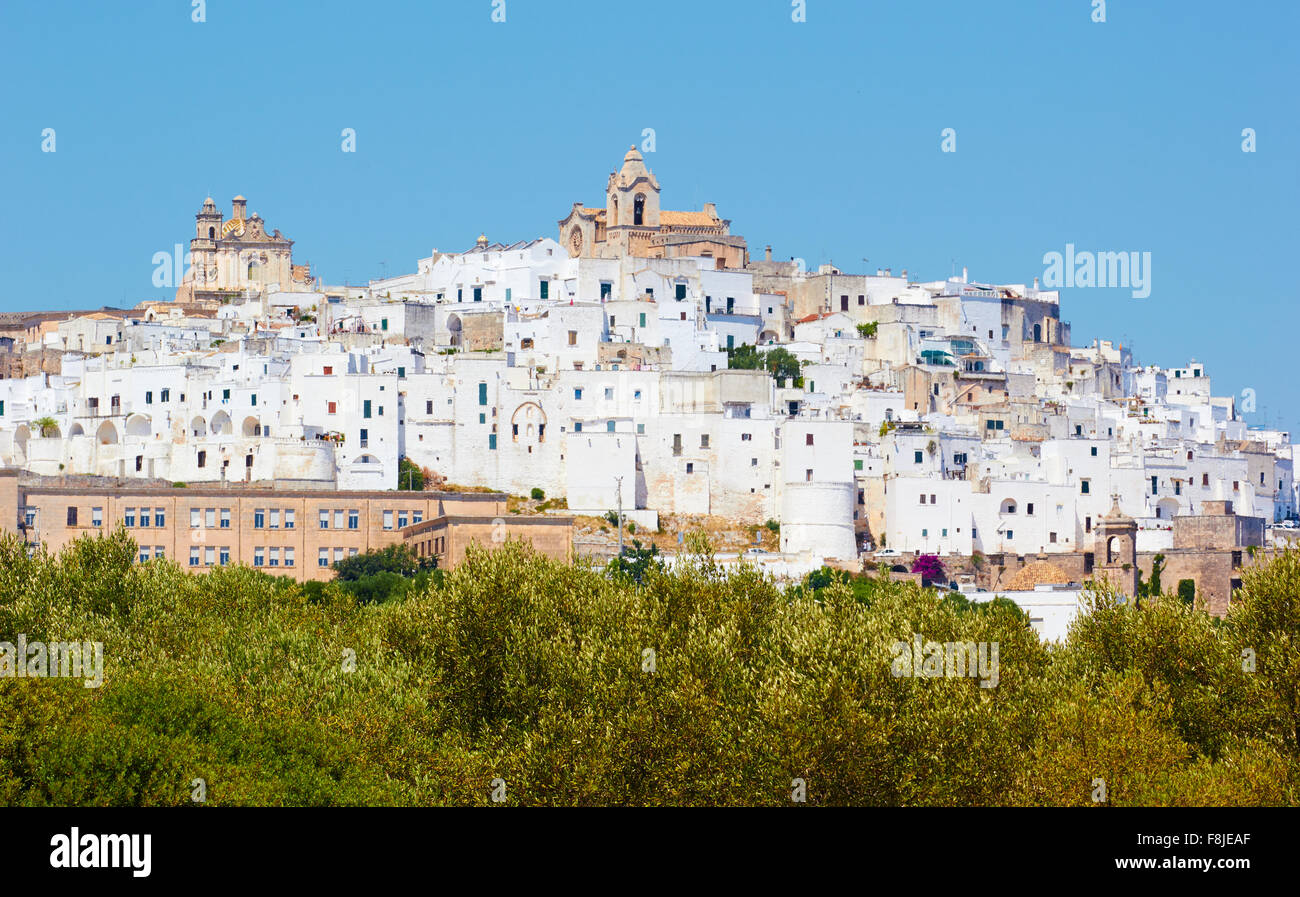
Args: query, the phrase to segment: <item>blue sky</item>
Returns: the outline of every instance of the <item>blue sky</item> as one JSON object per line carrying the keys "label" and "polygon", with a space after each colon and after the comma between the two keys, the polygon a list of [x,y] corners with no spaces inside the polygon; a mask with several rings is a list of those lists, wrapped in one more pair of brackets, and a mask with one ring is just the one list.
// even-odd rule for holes
{"label": "blue sky", "polygon": [[[431,248],[466,249],[481,231],[498,241],[551,235],[573,201],[600,204],[605,178],[646,127],[656,130],[656,153],[646,156],[664,188],[664,207],[690,209],[713,200],[757,255],[770,242],[776,257],[834,262],[849,272],[886,266],[934,280],[967,266],[973,279],[1025,283],[1044,272],[1043,255],[1072,242],[1082,250],[1152,252],[1153,295],[1136,301],[1127,290],[1065,290],[1062,303],[1077,345],[1101,336],[1131,343],[1144,363],[1206,363],[1220,395],[1254,388],[1260,409],[1247,419],[1300,431],[1300,406],[1292,387],[1300,290],[1288,272],[1296,253],[1300,199],[1300,4],[1275,0],[1109,0],[1105,24],[1092,23],[1092,0],[807,0],[807,22],[793,23],[790,0],[666,0],[634,4],[583,0],[506,0],[506,22],[492,23],[492,0],[262,2],[207,0],[205,23],[191,22],[191,0],[133,0],[129,3],[7,0],[0,8],[0,48],[8,67],[0,92],[0,160],[7,190],[0,222],[0,310],[81,308],[171,297],[152,286],[153,254],[189,239],[200,202],[210,193],[225,212],[238,192],[330,283],[409,271]],[[341,152],[342,129],[357,129],[357,153]],[[1258,152],[1241,152],[1243,128],[1256,129]],[[944,128],[956,129],[957,153],[940,152]],[[56,129],[56,153],[40,152],[44,128]]]}

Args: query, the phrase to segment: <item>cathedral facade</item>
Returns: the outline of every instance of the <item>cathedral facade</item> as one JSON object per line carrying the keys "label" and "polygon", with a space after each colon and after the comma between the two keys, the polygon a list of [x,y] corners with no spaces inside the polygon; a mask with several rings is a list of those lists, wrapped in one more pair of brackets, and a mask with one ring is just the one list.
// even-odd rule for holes
{"label": "cathedral facade", "polygon": [[278,229],[268,235],[262,218],[255,213],[247,215],[247,199],[237,195],[232,202],[232,215],[228,219],[209,196],[196,216],[195,236],[190,240],[190,263],[177,294],[178,301],[217,297],[249,290],[260,292],[273,285],[286,292],[309,291],[313,286],[308,266],[292,264],[292,241],[281,235]]}
{"label": "cathedral facade", "polygon": [[559,241],[573,257],[617,258],[624,257],[665,258],[695,256],[717,259],[717,268],[743,269],[748,260],[745,238],[730,235],[730,221],[719,218],[714,203],[706,203],[702,211],[674,211],[661,209],[659,183],[634,145],[624,157],[622,168],[608,177],[605,208],[586,207],[580,202],[574,204],[568,216],[559,222]]}

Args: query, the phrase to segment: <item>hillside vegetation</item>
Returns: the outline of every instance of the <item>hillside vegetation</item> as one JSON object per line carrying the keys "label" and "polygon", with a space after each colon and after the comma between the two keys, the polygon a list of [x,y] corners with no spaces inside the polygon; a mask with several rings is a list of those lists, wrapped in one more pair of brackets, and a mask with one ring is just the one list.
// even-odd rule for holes
{"label": "hillside vegetation", "polygon": [[[1220,622],[1171,597],[1126,607],[1101,589],[1063,646],[1043,646],[1013,604],[971,605],[907,584],[823,575],[784,592],[750,568],[725,573],[698,539],[690,568],[670,575],[654,563],[606,574],[550,561],[518,543],[471,553],[461,567],[399,590],[392,600],[365,601],[343,584],[310,589],[239,566],[192,576],[170,560],[136,564],[134,542],[122,531],[29,558],[19,538],[0,539],[0,641],[99,641],[104,645],[104,684],[93,689],[74,679],[0,678],[0,805],[191,805],[200,779],[207,805],[499,804],[566,805],[757,804],[792,806],[801,779],[808,805],[1095,805],[1100,780],[1108,805],[1295,805],[1300,791],[1300,554],[1292,552],[1245,574],[1240,603]],[[893,676],[891,646],[916,634],[935,642],[998,643],[997,687],[969,678]]]}

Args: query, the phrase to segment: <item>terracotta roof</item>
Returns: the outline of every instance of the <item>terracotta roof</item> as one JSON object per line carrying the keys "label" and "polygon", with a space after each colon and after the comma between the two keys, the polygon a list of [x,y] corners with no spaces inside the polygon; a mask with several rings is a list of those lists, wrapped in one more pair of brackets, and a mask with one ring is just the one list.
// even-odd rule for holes
{"label": "terracotta roof", "polygon": [[1029,564],[1016,573],[1008,582],[1005,587],[1008,591],[1029,591],[1042,584],[1065,584],[1071,581],[1070,577],[1055,565],[1045,561],[1036,561]]}
{"label": "terracotta roof", "polygon": [[660,224],[668,226],[714,226],[720,220],[704,211],[682,211],[660,210]]}

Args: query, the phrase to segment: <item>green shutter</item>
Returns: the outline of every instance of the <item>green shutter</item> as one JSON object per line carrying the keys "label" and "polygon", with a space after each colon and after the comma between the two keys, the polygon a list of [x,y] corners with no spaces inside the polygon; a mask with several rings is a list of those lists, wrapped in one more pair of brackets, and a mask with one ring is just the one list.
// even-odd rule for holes
{"label": "green shutter", "polygon": [[484,406],[488,404],[488,389],[486,383],[479,383],[479,404]]}

